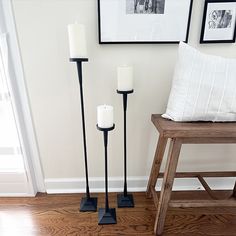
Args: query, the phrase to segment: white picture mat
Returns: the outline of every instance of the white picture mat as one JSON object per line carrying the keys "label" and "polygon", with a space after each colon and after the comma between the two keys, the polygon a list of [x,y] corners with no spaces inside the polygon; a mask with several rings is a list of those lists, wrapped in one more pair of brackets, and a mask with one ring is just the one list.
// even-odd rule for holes
{"label": "white picture mat", "polygon": [[164,14],[126,14],[126,0],[100,0],[100,12],[101,42],[131,41],[185,41],[186,39],[189,15],[191,0],[166,0]]}
{"label": "white picture mat", "polygon": [[[208,3],[206,17],[205,25],[204,36],[203,40],[229,40],[233,39],[235,26],[236,16],[236,3],[234,2],[230,2],[226,3]],[[232,19],[232,23],[231,28],[219,28],[209,29],[208,25],[209,15],[213,10],[231,10],[233,18]]]}

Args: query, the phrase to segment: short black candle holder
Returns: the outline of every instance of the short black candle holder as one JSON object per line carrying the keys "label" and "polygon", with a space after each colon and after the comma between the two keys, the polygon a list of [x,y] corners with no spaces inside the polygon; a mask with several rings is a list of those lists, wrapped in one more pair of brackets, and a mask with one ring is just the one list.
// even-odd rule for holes
{"label": "short black candle holder", "polygon": [[84,109],[83,89],[82,70],[82,62],[87,62],[88,60],[88,58],[70,58],[71,63],[72,62],[76,62],[77,66],[78,75],[80,88],[81,108],[82,121],[83,135],[84,156],[85,169],[86,179],[86,197],[83,197],[80,204],[80,211],[82,212],[93,211],[93,212],[97,211],[97,198],[91,198],[90,195],[89,185],[88,176],[88,172],[87,155],[86,136],[85,124]]}
{"label": "short black candle holder", "polygon": [[104,140],[105,158],[105,208],[99,208],[98,213],[98,224],[101,225],[111,224],[115,224],[117,223],[116,218],[116,209],[114,208],[109,208],[108,189],[108,179],[107,156],[107,152],[108,136],[108,132],[114,129],[115,127],[115,125],[109,128],[102,128],[97,125],[97,129],[101,131],[103,131],[104,136]]}
{"label": "short black candle holder", "polygon": [[117,90],[117,93],[123,95],[123,102],[124,120],[124,190],[122,194],[118,194],[117,197],[117,202],[118,208],[129,208],[134,207],[134,201],[133,196],[132,194],[128,194],[127,189],[127,153],[126,134],[126,118],[127,104],[127,100],[128,94],[130,94],[134,92],[133,90],[125,91],[121,91]]}

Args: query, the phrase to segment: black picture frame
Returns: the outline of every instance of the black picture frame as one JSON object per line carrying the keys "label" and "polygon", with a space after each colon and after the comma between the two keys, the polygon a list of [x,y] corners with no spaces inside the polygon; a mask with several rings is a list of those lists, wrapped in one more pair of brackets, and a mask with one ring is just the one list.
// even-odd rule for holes
{"label": "black picture frame", "polygon": [[[189,2],[189,3],[186,28],[185,35],[184,39],[178,40],[153,40],[155,41],[147,40],[137,40],[139,41],[134,40],[130,41],[124,40],[104,40],[102,34],[102,16],[101,1],[105,1],[103,0],[97,0],[98,18],[98,34],[99,44],[177,44],[181,41],[185,42],[186,43],[188,42],[190,26],[192,12],[193,0],[188,0]],[[122,0],[118,0],[116,1],[120,1]],[[165,0],[168,1],[170,0]]]}
{"label": "black picture frame", "polygon": [[[233,43],[235,42],[236,32],[236,0],[205,0],[204,9],[203,14],[201,31],[200,38],[200,43],[202,44],[215,43]],[[232,26],[231,27],[231,34],[233,35],[228,38],[224,38],[226,34],[222,32],[224,32],[228,27],[226,21],[224,26],[223,24],[215,21],[215,18],[220,18],[222,23],[223,21],[224,22],[225,14],[233,9],[234,9],[234,15],[229,16],[232,17],[231,22]],[[218,3],[222,5],[222,3],[230,6],[230,2],[231,4],[232,9],[223,9],[219,10],[219,9],[213,11],[209,9],[213,3],[216,7]],[[213,12],[219,12],[218,16],[213,17],[213,20],[211,19],[210,19],[210,15],[213,15]],[[213,30],[215,30],[215,39],[214,37],[210,38],[211,33],[213,37],[213,33],[214,34]],[[218,38],[220,33],[222,33],[222,38],[223,39]],[[210,26],[211,23],[215,24],[213,25],[215,26]],[[223,10],[226,13],[222,14]],[[212,11],[210,14],[208,12]],[[207,27],[208,27],[208,31],[207,32]],[[207,21],[211,20],[213,21]],[[208,26],[207,25],[208,22]]]}

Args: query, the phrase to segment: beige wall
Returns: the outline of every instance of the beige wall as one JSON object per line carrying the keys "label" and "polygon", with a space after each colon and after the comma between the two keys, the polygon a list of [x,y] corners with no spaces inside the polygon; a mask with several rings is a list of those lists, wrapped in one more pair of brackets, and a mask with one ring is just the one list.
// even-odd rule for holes
{"label": "beige wall", "polygon": [[[84,176],[84,164],[83,159],[80,103],[78,85],[75,65],[68,62],[69,55],[68,51],[67,24],[72,23],[76,20],[86,25],[88,42],[89,62],[84,65],[84,86],[87,129],[88,152],[90,175],[94,177],[103,176],[104,163],[102,134],[96,130],[96,105],[107,103],[114,106],[116,129],[109,133],[109,175],[114,176],[122,176],[123,145],[122,100],[120,95],[116,94],[116,66],[123,64],[133,64],[135,71],[135,93],[129,96],[128,105],[128,163],[130,176],[148,176],[154,152],[156,141],[156,132],[150,121],[151,113],[163,113],[166,106],[171,83],[174,66],[177,54],[177,45],[98,45],[97,10],[96,0],[13,0],[14,9],[27,86],[38,140],[45,178],[77,178]],[[200,169],[225,170],[233,169],[236,163],[235,154],[236,149],[231,146],[221,145],[217,146],[201,145],[193,146],[189,145],[183,148],[179,168],[183,170],[196,170]],[[190,30],[189,44],[197,47],[203,52],[230,57],[236,57],[236,48],[234,44],[219,44],[199,45],[199,40],[204,0],[194,0],[192,20]]]}

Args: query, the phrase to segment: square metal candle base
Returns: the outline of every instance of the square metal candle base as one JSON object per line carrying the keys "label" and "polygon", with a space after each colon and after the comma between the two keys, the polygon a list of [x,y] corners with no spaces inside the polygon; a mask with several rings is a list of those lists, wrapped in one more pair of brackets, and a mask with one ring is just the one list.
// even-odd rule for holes
{"label": "square metal candle base", "polygon": [[115,224],[117,223],[116,218],[116,212],[115,208],[110,208],[108,212],[105,211],[105,208],[99,208],[98,213],[98,224],[100,225],[111,224]]}
{"label": "square metal candle base", "polygon": [[134,203],[133,196],[132,194],[127,194],[127,196],[124,196],[123,192],[122,194],[118,194],[117,196],[117,200],[118,208],[130,208],[134,207]]}
{"label": "square metal candle base", "polygon": [[85,212],[89,211],[96,212],[97,210],[97,198],[89,198],[85,197],[81,199],[80,208],[80,212]]}

